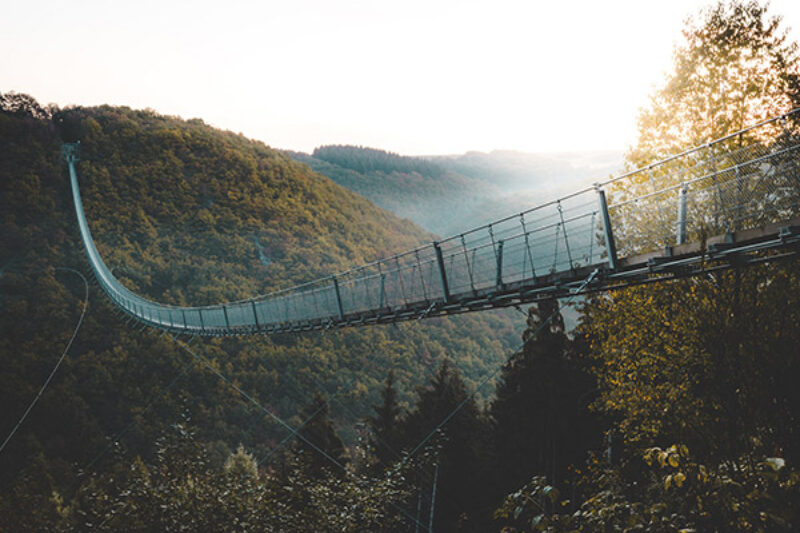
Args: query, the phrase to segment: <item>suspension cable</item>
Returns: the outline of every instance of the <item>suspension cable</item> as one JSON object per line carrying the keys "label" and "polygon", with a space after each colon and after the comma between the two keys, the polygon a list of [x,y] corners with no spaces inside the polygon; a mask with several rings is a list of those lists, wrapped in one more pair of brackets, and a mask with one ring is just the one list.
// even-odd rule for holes
{"label": "suspension cable", "polygon": [[76,326],[67,344],[52,370],[42,386],[17,423],[0,447],[0,454],[2,452],[29,414],[42,395],[54,376],[68,352],[81,326],[88,308],[89,292],[89,287],[87,279],[78,271],[74,269],[65,267],[57,267],[56,270],[72,272],[78,275],[84,283],[85,292],[83,308]]}

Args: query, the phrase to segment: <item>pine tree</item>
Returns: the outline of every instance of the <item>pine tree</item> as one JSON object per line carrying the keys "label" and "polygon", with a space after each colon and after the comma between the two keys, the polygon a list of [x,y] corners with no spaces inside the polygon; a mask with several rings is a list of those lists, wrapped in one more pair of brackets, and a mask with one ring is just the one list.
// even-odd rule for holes
{"label": "pine tree", "polygon": [[[494,423],[495,453],[497,464],[498,487],[505,492],[521,486],[535,475],[545,475],[551,484],[563,486],[568,474],[568,466],[583,463],[588,449],[599,442],[597,423],[588,413],[587,405],[595,388],[594,380],[587,370],[583,359],[568,350],[570,344],[556,300],[541,301],[529,309],[528,327],[523,336],[526,342],[523,349],[512,358],[502,371],[501,377],[496,386],[496,397],[490,409]],[[545,325],[546,319],[554,313],[554,317]]]}
{"label": "pine tree", "polygon": [[403,423],[403,434],[410,447],[414,447],[463,403],[459,409],[429,442],[433,451],[429,467],[430,478],[423,483],[423,487],[430,488],[433,481],[434,469],[438,462],[437,488],[434,529],[440,531],[479,530],[479,520],[490,515],[490,508],[482,508],[482,495],[485,488],[485,476],[488,465],[487,443],[488,426],[474,398],[470,396],[458,371],[451,368],[449,361],[444,359],[428,387],[420,387],[417,392],[417,401],[413,410],[408,414]]}
{"label": "pine tree", "polygon": [[308,466],[312,475],[322,475],[324,471],[340,474],[341,470],[331,459],[343,467],[347,462],[344,444],[338,435],[330,418],[328,402],[323,394],[316,392],[310,403],[302,408],[299,415],[302,421],[310,419],[300,430],[299,435],[303,438],[297,439],[297,449],[304,457],[304,461]]}
{"label": "pine tree", "polygon": [[397,402],[397,391],[394,386],[394,371],[390,370],[385,382],[385,386],[381,393],[383,401],[380,405],[372,405],[376,415],[368,420],[371,432],[370,439],[370,447],[374,452],[380,467],[385,468],[398,459],[396,452],[399,448],[399,430],[400,416],[402,411]]}

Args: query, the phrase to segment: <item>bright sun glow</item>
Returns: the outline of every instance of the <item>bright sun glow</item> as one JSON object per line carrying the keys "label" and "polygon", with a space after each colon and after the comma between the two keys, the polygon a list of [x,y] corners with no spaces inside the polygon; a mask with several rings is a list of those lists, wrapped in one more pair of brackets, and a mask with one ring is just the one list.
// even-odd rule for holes
{"label": "bright sun glow", "polygon": [[[69,3],[31,0],[6,3],[0,27],[0,91],[27,92],[44,103],[96,105],[104,103],[152,108],[161,113],[202,118],[213,125],[241,132],[279,148],[309,151],[319,144],[354,144],[378,147],[407,154],[459,153],[469,150],[514,149],[535,152],[624,148],[635,140],[635,114],[671,64],[671,53],[686,17],[705,3],[691,0],[664,2],[619,1],[545,2],[406,1],[400,2],[299,0],[292,2],[239,2],[177,1],[110,2],[99,0]],[[800,1],[772,0],[772,13],[782,15],[787,26],[800,26]]]}

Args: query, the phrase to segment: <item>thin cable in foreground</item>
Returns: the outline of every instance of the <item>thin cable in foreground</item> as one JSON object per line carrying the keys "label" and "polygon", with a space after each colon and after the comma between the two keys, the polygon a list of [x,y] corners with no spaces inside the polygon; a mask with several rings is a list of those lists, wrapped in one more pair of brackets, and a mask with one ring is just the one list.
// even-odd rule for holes
{"label": "thin cable in foreground", "polygon": [[19,428],[25,420],[53,378],[68,352],[81,326],[88,308],[89,290],[89,286],[85,277],[78,271],[71,268],[61,267],[57,267],[56,270],[66,271],[75,273],[83,280],[85,288],[85,294],[83,308],[77,324],[67,344],[48,377],[13,429],[0,446],[0,454],[3,450],[13,437]]}
{"label": "thin cable in foreground", "polygon": [[[299,432],[299,428],[294,428],[271,411],[265,407],[252,396],[246,392],[212,365],[208,359],[191,349],[185,342],[181,341],[174,337],[167,336],[174,342],[190,354],[210,370],[223,381],[234,389],[244,398],[256,406],[286,429],[303,441],[350,477],[357,477],[346,469],[346,467]],[[418,520],[393,502],[389,502],[389,505],[393,507],[408,519],[414,523],[424,527]]]}

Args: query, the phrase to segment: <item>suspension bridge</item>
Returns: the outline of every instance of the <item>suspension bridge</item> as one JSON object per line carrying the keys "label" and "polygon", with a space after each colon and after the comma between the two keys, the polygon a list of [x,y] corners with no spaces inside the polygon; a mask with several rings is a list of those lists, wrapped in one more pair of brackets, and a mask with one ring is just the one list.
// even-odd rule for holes
{"label": "suspension bridge", "polygon": [[64,145],[80,234],[93,272],[100,286],[117,307],[139,323],[178,334],[201,335],[232,335],[291,332],[386,323],[518,305],[531,302],[701,274],[737,266],[797,256],[800,246],[800,134],[796,132],[800,111],[791,112],[521,212],[437,242],[294,287],[245,300],[198,307],[180,307],[155,302],[131,292],[115,278],[97,251],[82,205],[77,174],[79,144]]}

